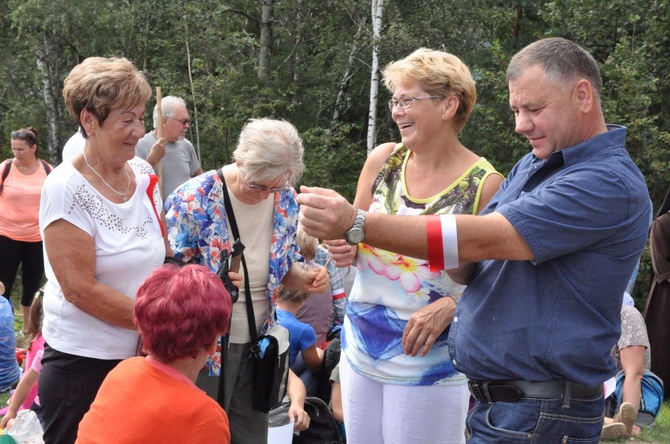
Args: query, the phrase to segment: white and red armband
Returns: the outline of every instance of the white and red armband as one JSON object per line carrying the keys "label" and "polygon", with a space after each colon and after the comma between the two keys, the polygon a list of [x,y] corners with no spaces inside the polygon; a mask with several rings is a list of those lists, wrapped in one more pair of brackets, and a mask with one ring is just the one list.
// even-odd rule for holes
{"label": "white and red armband", "polygon": [[455,215],[426,216],[426,226],[427,236],[429,265],[430,271],[437,271],[457,268],[459,265],[456,218]]}

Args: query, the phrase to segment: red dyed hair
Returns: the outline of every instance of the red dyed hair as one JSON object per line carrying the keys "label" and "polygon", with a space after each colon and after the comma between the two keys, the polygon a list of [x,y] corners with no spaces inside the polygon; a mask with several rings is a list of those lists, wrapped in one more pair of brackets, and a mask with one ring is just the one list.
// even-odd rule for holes
{"label": "red dyed hair", "polygon": [[217,275],[200,265],[189,265],[182,267],[172,264],[165,264],[155,269],[143,282],[137,290],[134,311],[134,320],[142,338],[144,351],[151,354],[163,362],[171,362],[181,358],[194,357],[203,349],[208,348],[219,334],[224,334],[228,331],[232,308],[231,298]]}

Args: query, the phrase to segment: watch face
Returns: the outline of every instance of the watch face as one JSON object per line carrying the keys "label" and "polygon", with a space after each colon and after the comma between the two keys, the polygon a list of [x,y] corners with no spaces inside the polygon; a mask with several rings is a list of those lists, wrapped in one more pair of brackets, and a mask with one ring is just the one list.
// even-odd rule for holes
{"label": "watch face", "polygon": [[352,227],[347,233],[347,241],[352,244],[356,244],[362,241],[364,237],[364,231],[360,228],[356,227]]}

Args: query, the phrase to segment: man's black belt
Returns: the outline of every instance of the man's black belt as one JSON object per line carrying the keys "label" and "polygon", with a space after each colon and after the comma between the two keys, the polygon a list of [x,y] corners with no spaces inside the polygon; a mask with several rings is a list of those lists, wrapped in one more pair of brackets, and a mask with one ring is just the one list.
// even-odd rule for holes
{"label": "man's black belt", "polygon": [[468,381],[469,390],[474,398],[481,402],[487,403],[500,402],[516,402],[523,398],[550,399],[562,399],[567,396],[573,399],[578,399],[598,394],[603,392],[603,384],[591,387],[566,380],[541,381],[505,380],[503,381]]}

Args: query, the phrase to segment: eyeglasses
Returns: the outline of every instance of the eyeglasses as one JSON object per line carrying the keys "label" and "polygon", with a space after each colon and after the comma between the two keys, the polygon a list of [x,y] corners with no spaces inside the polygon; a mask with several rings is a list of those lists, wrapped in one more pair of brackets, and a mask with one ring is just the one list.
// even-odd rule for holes
{"label": "eyeglasses", "polygon": [[424,97],[417,97],[403,98],[396,100],[391,98],[388,103],[389,110],[392,111],[396,105],[400,105],[404,109],[410,108],[414,101],[420,101],[430,99],[442,98],[439,96],[426,96]]}
{"label": "eyeglasses", "polygon": [[11,133],[11,139],[19,139],[23,140],[25,139],[29,139],[34,143],[36,139],[35,140],[35,136],[32,132],[26,131],[14,131],[12,132]]}
{"label": "eyeglasses", "polygon": [[287,190],[289,187],[289,181],[287,180],[284,185],[285,186],[279,187],[268,187],[263,185],[259,185],[251,183],[245,180],[246,183],[249,188],[256,191],[262,191],[279,192]]}
{"label": "eyeglasses", "polygon": [[165,116],[168,118],[180,122],[183,126],[190,125],[191,121],[189,118],[181,119],[177,119],[170,116]]}

